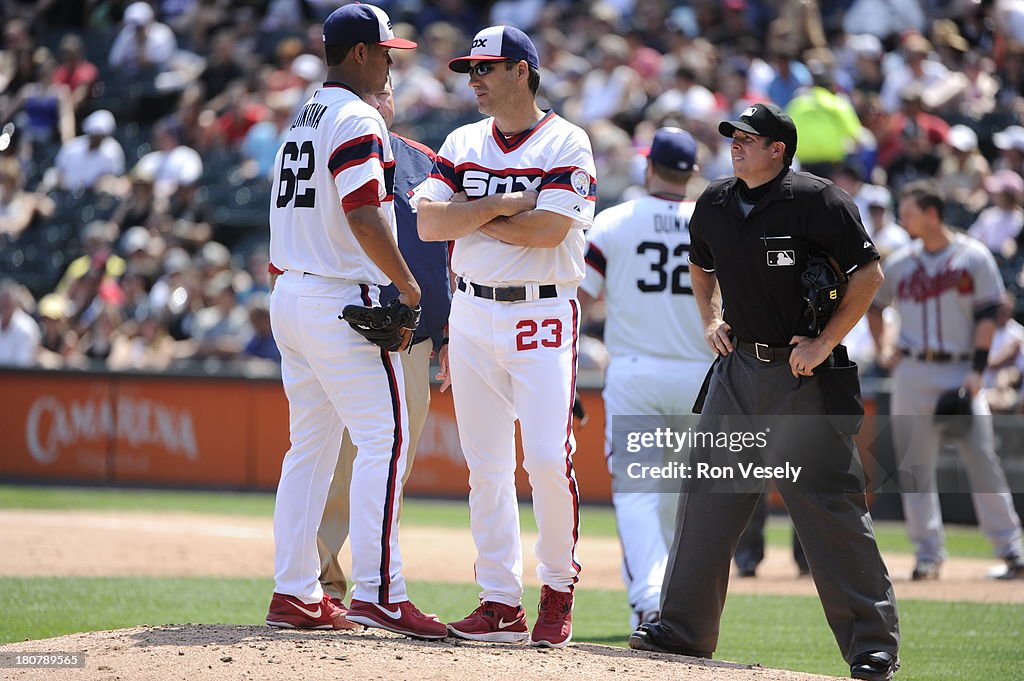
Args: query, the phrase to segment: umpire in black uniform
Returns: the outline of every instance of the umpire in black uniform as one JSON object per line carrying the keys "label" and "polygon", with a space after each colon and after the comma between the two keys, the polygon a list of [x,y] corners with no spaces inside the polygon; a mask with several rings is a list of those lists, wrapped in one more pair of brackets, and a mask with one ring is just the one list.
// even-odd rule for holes
{"label": "umpire in black uniform", "polygon": [[[864,479],[848,420],[833,418],[828,414],[850,414],[859,397],[855,365],[850,365],[839,342],[866,312],[883,279],[876,251],[849,196],[827,180],[789,168],[798,143],[794,122],[774,104],[755,104],[734,121],[721,122],[719,132],[730,138],[735,177],[713,182],[698,199],[691,222],[691,279],[710,347],[719,356],[711,372],[698,431],[713,431],[730,418],[749,429],[772,419],[768,447],[743,453],[771,466],[799,462],[805,469],[799,480],[775,480],[805,551],[828,622],[854,679],[888,680],[898,667],[899,624],[891,581],[877,547],[864,493]],[[660,621],[637,628],[629,641],[631,648],[709,657],[716,650],[733,552],[763,489],[765,480],[738,482],[724,494],[720,484],[695,480],[686,485],[677,516],[675,536],[663,589]],[[849,278],[841,302],[817,337],[807,331],[807,289],[801,278],[812,254],[825,251]],[[725,463],[731,453],[706,447],[694,447],[694,462]]]}

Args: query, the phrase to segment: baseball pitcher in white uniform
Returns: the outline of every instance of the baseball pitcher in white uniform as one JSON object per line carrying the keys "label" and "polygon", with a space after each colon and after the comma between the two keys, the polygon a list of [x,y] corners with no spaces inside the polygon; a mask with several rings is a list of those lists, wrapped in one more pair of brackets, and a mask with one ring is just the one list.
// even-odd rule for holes
{"label": "baseball pitcher in white uniform", "polygon": [[[296,115],[276,159],[270,213],[270,259],[279,272],[271,298],[272,329],[282,355],[282,377],[289,404],[291,446],[283,460],[274,513],[275,557],[275,589],[266,620],[272,627],[346,629],[360,623],[427,640],[447,637],[446,625],[419,612],[407,597],[398,542],[398,502],[409,441],[402,366],[396,357],[366,340],[338,317],[346,305],[377,305],[379,286],[394,281],[403,304],[417,306],[421,291],[398,250],[393,202],[394,163],[386,126],[378,112],[359,97],[384,88],[391,62],[389,48],[412,49],[416,43],[395,38],[386,13],[371,5],[353,4],[336,9],[325,21],[323,31],[328,79]],[[331,602],[320,586],[317,532],[338,454],[342,433],[346,426],[359,450],[352,469],[351,510],[352,577],[356,588],[348,612]]]}
{"label": "baseball pitcher in white uniform", "polygon": [[917,549],[913,580],[936,579],[946,554],[935,472],[941,435],[932,417],[941,393],[962,387],[969,393],[974,420],[958,444],[966,467],[979,524],[1006,566],[998,575],[1002,580],[1024,577],[1021,525],[995,447],[993,426],[987,402],[979,392],[1004,288],[993,255],[980,241],[954,232],[942,222],[945,202],[940,189],[933,182],[921,181],[906,185],[899,201],[899,219],[914,241],[891,254],[883,266],[885,278],[868,315],[875,344],[881,346],[884,327],[881,312],[889,305],[896,306],[900,319],[898,347],[881,347],[878,362],[892,370],[893,388],[891,411],[904,514],[910,539]]}
{"label": "baseball pitcher in white uniform", "polygon": [[[601,211],[588,235],[586,255],[587,273],[581,285],[583,305],[603,295],[606,307],[605,342],[611,358],[606,374],[604,388],[606,457],[614,479],[613,420],[616,416],[674,416],[690,414],[704,377],[714,357],[704,339],[704,328],[692,292],[688,270],[689,222],[695,203],[686,199],[686,186],[696,167],[697,143],[689,133],[674,127],[656,131],[648,156],[645,185],[649,195]],[[623,555],[622,572],[633,614],[632,627],[658,619],[660,598],[678,500],[678,494],[614,489],[612,497]]]}
{"label": "baseball pitcher in white uniform", "polygon": [[[534,100],[540,77],[538,55],[531,40],[516,28],[494,25],[476,34],[469,55],[450,61],[451,70],[467,74],[481,112],[491,117],[453,131],[440,148],[432,175],[413,191],[412,203],[419,215],[418,228],[423,240],[455,240],[452,267],[458,278],[450,318],[449,370],[462,447],[469,467],[471,529],[478,553],[474,571],[481,587],[479,607],[463,620],[447,625],[452,635],[475,640],[531,643],[538,646],[563,647],[571,638],[572,591],[580,570],[575,551],[579,528],[578,493],[572,460],[576,446],[571,423],[577,364],[579,321],[577,288],[584,275],[584,230],[593,220],[596,190],[595,165],[587,134],[552,111],[541,111]],[[539,614],[531,633],[522,606],[522,556],[515,484],[514,424],[518,418],[539,536],[535,549],[542,588]]]}

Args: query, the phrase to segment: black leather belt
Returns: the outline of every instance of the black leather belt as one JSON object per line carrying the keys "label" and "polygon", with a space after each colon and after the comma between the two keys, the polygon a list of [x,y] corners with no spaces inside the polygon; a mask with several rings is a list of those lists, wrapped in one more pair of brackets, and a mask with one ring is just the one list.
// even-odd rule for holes
{"label": "black leather belt", "polygon": [[734,345],[740,350],[754,357],[760,361],[767,363],[786,360],[789,358],[794,346],[773,347],[762,343],[751,343],[737,340]]}
{"label": "black leather belt", "polygon": [[971,360],[971,355],[966,353],[957,354],[953,353],[931,350],[927,350],[920,352],[914,352],[908,349],[901,349],[900,351],[903,355],[919,361],[934,363],[942,363],[965,362]]}
{"label": "black leather belt", "polygon": [[[501,302],[514,302],[527,300],[527,286],[491,287],[475,283],[469,284],[459,276],[457,286],[460,291],[469,292],[474,296]],[[538,294],[539,299],[557,298],[558,294],[556,285],[552,284],[539,285]]]}

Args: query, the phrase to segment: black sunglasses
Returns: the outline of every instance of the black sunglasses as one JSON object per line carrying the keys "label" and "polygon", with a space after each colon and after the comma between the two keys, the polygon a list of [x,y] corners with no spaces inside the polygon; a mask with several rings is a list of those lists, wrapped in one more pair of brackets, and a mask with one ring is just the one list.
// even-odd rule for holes
{"label": "black sunglasses", "polygon": [[484,76],[490,73],[495,69],[497,65],[502,63],[506,64],[510,63],[510,60],[496,60],[477,64],[476,66],[471,66],[469,72],[478,76]]}

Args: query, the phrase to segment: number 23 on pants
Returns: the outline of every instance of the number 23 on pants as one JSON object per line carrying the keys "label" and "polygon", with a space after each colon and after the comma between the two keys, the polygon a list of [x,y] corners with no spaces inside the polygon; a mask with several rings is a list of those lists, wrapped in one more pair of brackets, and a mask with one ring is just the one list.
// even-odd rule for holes
{"label": "number 23 on pants", "polygon": [[532,319],[524,319],[518,322],[516,326],[517,331],[516,342],[517,351],[523,352],[536,349],[540,346],[552,348],[561,347],[563,334],[563,325],[561,320],[557,318],[548,318],[539,322]]}

